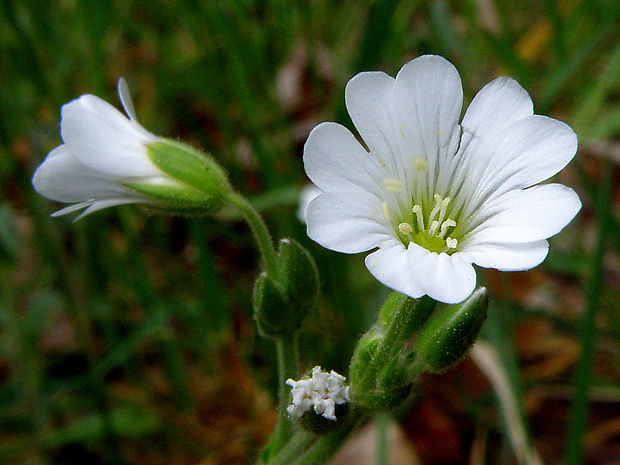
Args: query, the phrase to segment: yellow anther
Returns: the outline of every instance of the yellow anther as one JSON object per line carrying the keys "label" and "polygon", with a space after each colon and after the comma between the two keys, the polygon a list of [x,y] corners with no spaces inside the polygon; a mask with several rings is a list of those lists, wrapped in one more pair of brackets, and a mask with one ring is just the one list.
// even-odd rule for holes
{"label": "yellow anther", "polygon": [[458,243],[458,241],[457,239],[448,237],[446,240],[446,244],[449,249],[453,249],[457,247]]}
{"label": "yellow anther", "polygon": [[382,181],[384,185],[386,190],[390,192],[398,192],[402,191],[403,185],[401,181],[396,179],[387,179]]}
{"label": "yellow anther", "polygon": [[399,224],[398,228],[400,232],[408,236],[409,235],[412,233],[413,229],[411,225],[405,222]]}
{"label": "yellow anther", "polygon": [[428,161],[424,159],[418,158],[417,158],[413,160],[413,164],[416,171],[428,171]]}

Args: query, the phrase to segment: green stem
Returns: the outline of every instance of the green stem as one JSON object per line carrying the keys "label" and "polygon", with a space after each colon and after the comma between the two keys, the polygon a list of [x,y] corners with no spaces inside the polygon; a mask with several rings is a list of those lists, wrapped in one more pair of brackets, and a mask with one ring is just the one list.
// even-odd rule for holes
{"label": "green stem", "polygon": [[377,465],[388,465],[389,461],[388,452],[388,430],[390,423],[390,416],[387,412],[382,412],[375,417],[377,424],[377,447],[376,451],[377,455]]}
{"label": "green stem", "polygon": [[286,444],[291,435],[292,424],[286,409],[290,403],[290,392],[291,388],[285,382],[290,378],[295,380],[299,378],[299,363],[297,338],[296,334],[291,334],[280,338],[275,341],[277,353],[279,379],[278,400],[278,418],[275,430],[272,434],[268,447],[270,455],[278,453]]}
{"label": "green stem", "polygon": [[229,201],[232,205],[242,212],[250,226],[256,239],[268,273],[271,277],[277,277],[276,252],[266,225],[264,221],[257,211],[244,197],[234,192],[231,192],[227,195],[225,200]]}
{"label": "green stem", "polygon": [[289,465],[302,455],[319,437],[315,434],[304,430],[300,430],[294,435],[290,439],[279,452],[268,461],[266,465]]}
{"label": "green stem", "polygon": [[291,465],[321,465],[327,463],[329,459],[336,453],[352,432],[362,425],[367,420],[367,415],[359,411],[352,409],[348,416],[348,422],[332,432],[320,437],[314,443],[303,455],[296,460],[290,461]]}

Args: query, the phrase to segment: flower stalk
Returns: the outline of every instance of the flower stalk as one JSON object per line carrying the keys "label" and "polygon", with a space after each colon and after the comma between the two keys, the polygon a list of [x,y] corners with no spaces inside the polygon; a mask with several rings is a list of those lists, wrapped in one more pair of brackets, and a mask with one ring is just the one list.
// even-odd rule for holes
{"label": "flower stalk", "polygon": [[254,207],[242,195],[232,191],[225,196],[225,200],[227,201],[241,212],[250,226],[256,240],[268,274],[272,276],[277,276],[276,252],[270,235],[266,225],[263,219]]}

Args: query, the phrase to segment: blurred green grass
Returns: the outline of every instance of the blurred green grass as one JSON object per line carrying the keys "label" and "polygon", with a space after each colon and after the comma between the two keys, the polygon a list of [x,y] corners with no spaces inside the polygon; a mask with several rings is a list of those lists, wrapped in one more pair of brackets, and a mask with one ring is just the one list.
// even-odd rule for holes
{"label": "blurred green grass", "polygon": [[[250,294],[259,265],[250,231],[234,217],[187,219],[149,216],[131,206],[100,212],[74,224],[67,218],[49,219],[56,206],[37,196],[30,185],[31,172],[59,142],[60,105],[89,92],[117,105],[116,82],[121,75],[128,80],[141,124],[156,133],[185,140],[213,153],[229,173],[233,184],[262,210],[275,237],[292,236],[308,247],[318,260],[324,290],[320,306],[308,321],[302,342],[304,361],[346,372],[348,357],[358,335],[366,328],[387,292],[367,274],[362,257],[333,254],[310,242],[296,215],[298,193],[306,181],[301,162],[302,145],[313,124],[333,119],[352,127],[344,107],[344,84],[358,71],[380,69],[394,75],[407,60],[425,53],[437,53],[452,61],[461,73],[467,102],[493,76],[514,76],[533,96],[536,110],[572,124],[580,139],[580,154],[560,178],[579,191],[585,207],[580,217],[552,242],[548,262],[535,272],[504,275],[481,273],[494,293],[493,316],[485,335],[499,349],[516,391],[525,397],[550,385],[569,388],[567,436],[559,439],[533,434],[529,440],[551,459],[575,465],[594,453],[586,413],[592,388],[608,388],[618,399],[620,329],[617,254],[620,243],[620,225],[612,207],[618,195],[613,180],[620,157],[620,4],[612,1],[547,0],[543,2],[510,0],[416,1],[155,0],[150,2],[81,0],[2,0],[0,7],[0,274],[0,463],[249,463],[269,432],[274,384],[272,347],[258,338],[252,324]],[[520,330],[541,321],[552,336],[565,335],[574,347],[586,349],[551,377],[523,376],[524,353]],[[463,408],[470,424],[508,440],[502,422],[487,419],[498,409],[493,399]],[[487,463],[513,463],[500,447],[489,447]],[[603,345],[610,354],[603,368],[596,348]],[[522,417],[536,414],[522,401]],[[531,297],[545,291],[543,301]]]}

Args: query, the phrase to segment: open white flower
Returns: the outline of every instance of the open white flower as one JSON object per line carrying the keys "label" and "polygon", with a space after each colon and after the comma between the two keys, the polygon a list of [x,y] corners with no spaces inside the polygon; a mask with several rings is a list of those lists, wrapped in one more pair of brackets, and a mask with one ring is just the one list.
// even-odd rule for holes
{"label": "open white flower", "polygon": [[476,277],[472,264],[508,271],[525,270],[540,264],[548,252],[547,239],[564,228],[579,211],[581,204],[574,191],[560,184],[537,185],[559,172],[575,155],[578,140],[569,126],[557,120],[534,114],[531,98],[517,82],[509,78],[498,78],[489,83],[476,95],[459,125],[463,97],[460,78],[455,68],[439,56],[422,56],[406,64],[395,79],[381,72],[363,72],[351,79],[346,88],[346,106],[364,145],[346,128],[334,123],[322,123],[311,132],[304,148],[304,162],[307,175],[324,192],[311,202],[307,210],[308,235],[326,248],[346,253],[357,253],[377,249],[365,258],[367,267],[376,278],[390,288],[415,298],[425,295],[442,302],[457,303],[468,297],[475,287]]}
{"label": "open white flower", "polygon": [[292,387],[291,391],[292,395],[292,404],[287,408],[287,412],[292,416],[296,418],[301,418],[305,413],[313,408],[316,413],[330,420],[336,420],[335,411],[336,406],[344,403],[350,401],[349,394],[349,387],[345,385],[346,378],[332,370],[330,373],[323,371],[320,366],[315,366],[312,370],[312,377],[297,381],[290,379],[286,380],[286,384]]}
{"label": "open white flower", "polygon": [[159,137],[149,132],[138,123],[126,82],[120,78],[118,85],[119,96],[129,119],[110,104],[93,95],[85,95],[63,106],[61,112],[61,134],[64,144],[52,150],[33,176],[33,185],[36,191],[46,197],[56,201],[75,204],[54,212],[53,217],[84,209],[78,219],[95,211],[109,207],[129,203],[142,204],[173,212],[191,212],[207,210],[222,201],[214,202],[214,196],[227,190],[228,184],[225,174],[205,155],[184,144]]}

